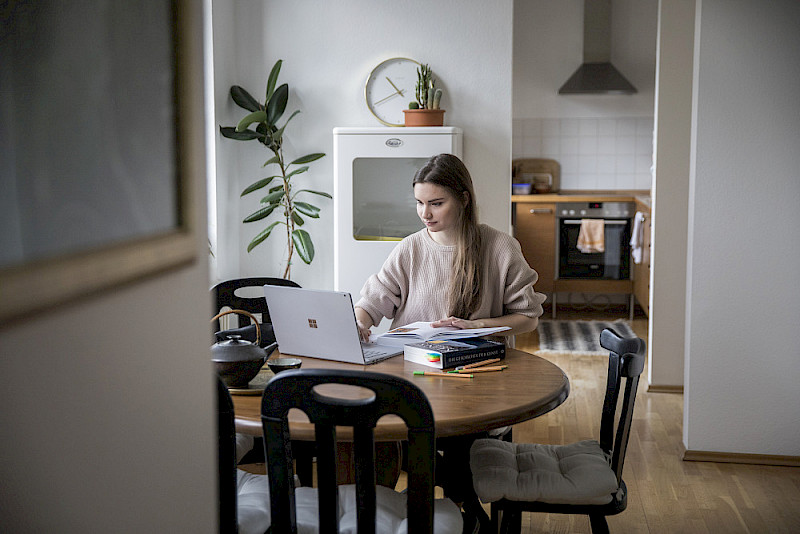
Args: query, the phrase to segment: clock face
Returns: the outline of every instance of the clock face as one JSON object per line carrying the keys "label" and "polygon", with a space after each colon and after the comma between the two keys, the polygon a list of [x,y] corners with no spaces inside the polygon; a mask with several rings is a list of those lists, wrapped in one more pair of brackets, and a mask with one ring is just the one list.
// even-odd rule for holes
{"label": "clock face", "polygon": [[372,70],[367,80],[365,88],[365,97],[367,105],[374,116],[383,124],[389,126],[404,126],[404,121],[403,109],[408,109],[409,102],[416,100],[415,89],[418,76],[417,69],[420,65],[417,61],[406,58],[392,58],[382,62]]}

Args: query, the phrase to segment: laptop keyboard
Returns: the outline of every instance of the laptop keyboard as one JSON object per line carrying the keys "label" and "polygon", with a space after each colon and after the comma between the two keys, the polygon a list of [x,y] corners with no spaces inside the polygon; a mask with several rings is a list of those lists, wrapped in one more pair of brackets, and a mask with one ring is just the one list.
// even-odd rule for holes
{"label": "laptop keyboard", "polygon": [[363,349],[363,353],[365,362],[370,362],[374,361],[379,358],[386,355],[385,351],[373,349]]}
{"label": "laptop keyboard", "polygon": [[368,364],[376,362],[387,358],[397,353],[395,350],[388,350],[385,347],[379,348],[362,343],[362,351],[365,363]]}

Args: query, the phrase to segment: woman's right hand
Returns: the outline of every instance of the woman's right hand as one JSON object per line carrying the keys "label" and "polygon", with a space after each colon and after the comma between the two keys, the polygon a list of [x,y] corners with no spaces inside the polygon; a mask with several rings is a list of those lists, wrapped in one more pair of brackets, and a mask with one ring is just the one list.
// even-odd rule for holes
{"label": "woman's right hand", "polygon": [[370,328],[374,325],[372,319],[366,311],[356,306],[354,309],[359,335],[362,341],[369,342],[371,332]]}
{"label": "woman's right hand", "polygon": [[357,320],[356,322],[361,340],[364,342],[369,342],[370,337],[371,333],[370,327],[366,326],[361,321]]}

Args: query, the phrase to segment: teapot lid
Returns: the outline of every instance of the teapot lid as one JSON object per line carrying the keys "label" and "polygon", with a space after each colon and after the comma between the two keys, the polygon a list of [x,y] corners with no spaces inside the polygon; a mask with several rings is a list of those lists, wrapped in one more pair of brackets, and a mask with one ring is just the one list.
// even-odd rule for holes
{"label": "teapot lid", "polygon": [[260,359],[266,359],[266,352],[257,345],[247,340],[241,339],[240,335],[231,334],[226,337],[229,339],[215,343],[211,348],[212,356],[214,361],[240,361]]}

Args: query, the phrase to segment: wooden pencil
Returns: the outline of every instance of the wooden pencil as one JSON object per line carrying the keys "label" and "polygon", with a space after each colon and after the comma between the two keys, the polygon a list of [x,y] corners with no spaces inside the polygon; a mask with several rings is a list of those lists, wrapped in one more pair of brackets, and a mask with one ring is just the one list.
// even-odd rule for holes
{"label": "wooden pencil", "polygon": [[479,362],[457,367],[456,370],[465,369],[471,369],[483,366],[501,361],[501,358],[492,358],[494,359],[489,359]]}
{"label": "wooden pencil", "polygon": [[447,378],[472,378],[474,375],[470,374],[450,373],[440,372],[416,371],[412,372],[416,376],[420,375]]}
{"label": "wooden pencil", "polygon": [[507,364],[502,366],[493,366],[476,368],[468,369],[458,369],[448,372],[452,374],[455,373],[473,373],[488,372],[501,371],[507,368]]}

